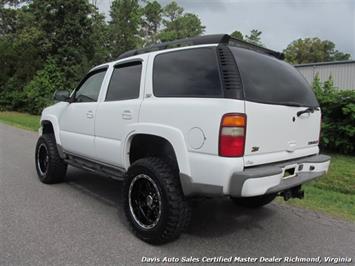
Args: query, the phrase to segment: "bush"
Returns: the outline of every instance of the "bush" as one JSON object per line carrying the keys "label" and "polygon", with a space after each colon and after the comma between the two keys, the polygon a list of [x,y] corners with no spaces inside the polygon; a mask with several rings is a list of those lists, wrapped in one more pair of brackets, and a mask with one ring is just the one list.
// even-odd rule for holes
{"label": "bush", "polygon": [[313,82],[313,88],[322,110],[322,129],[320,145],[322,149],[348,154],[354,153],[355,135],[355,90],[339,90],[335,89],[331,76],[325,83],[321,83],[319,78],[317,75]]}
{"label": "bush", "polygon": [[43,108],[52,104],[53,102],[52,98],[55,90],[64,89],[62,87],[65,82],[64,76],[54,61],[50,59],[46,63],[43,69],[38,71],[31,82],[28,83],[24,88],[25,105],[24,111],[28,112],[32,114],[40,114]]}
{"label": "bush", "polygon": [[6,84],[3,84],[0,88],[0,110],[3,111],[24,111],[24,108],[26,104],[25,100],[25,96],[23,90],[23,86],[17,77],[13,76],[7,80]]}
{"label": "bush", "polygon": [[24,111],[25,99],[23,91],[7,89],[0,92],[0,111],[13,111],[15,110],[20,111]]}

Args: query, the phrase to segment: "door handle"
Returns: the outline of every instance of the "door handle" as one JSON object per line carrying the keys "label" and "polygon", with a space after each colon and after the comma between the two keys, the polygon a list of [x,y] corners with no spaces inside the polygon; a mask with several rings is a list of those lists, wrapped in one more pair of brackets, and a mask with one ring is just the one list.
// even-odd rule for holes
{"label": "door handle", "polygon": [[131,120],[132,119],[132,115],[131,111],[127,110],[124,110],[122,113],[122,119],[127,120]]}
{"label": "door handle", "polygon": [[93,110],[92,112],[91,110],[86,113],[87,118],[92,119],[94,117]]}

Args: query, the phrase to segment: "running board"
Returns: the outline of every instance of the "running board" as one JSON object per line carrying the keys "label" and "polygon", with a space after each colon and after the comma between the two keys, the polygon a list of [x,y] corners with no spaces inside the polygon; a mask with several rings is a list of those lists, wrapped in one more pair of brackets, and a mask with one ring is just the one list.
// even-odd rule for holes
{"label": "running board", "polygon": [[121,181],[124,180],[124,176],[125,172],[124,169],[123,169],[98,162],[97,162],[68,153],[65,153],[66,157],[64,160],[66,162],[70,165],[74,167],[89,171],[96,174],[107,177],[117,180]]}

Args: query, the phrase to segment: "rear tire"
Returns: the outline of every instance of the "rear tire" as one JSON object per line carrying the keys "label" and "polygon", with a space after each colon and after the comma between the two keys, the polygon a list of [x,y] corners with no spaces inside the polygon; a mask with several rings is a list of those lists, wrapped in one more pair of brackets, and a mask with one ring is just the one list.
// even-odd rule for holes
{"label": "rear tire", "polygon": [[268,204],[274,200],[276,196],[276,194],[268,194],[259,196],[251,197],[242,197],[238,198],[234,197],[231,199],[233,200],[235,204],[245,207],[250,208],[258,208]]}
{"label": "rear tire", "polygon": [[127,178],[124,183],[122,196],[123,196],[122,202],[124,210],[132,231],[137,237],[146,242],[153,244],[162,244],[177,239],[183,231],[189,224],[191,212],[187,201],[184,196],[179,179],[178,174],[165,160],[155,157],[151,157],[138,160],[132,164],[127,173]]}
{"label": "rear tire", "polygon": [[52,184],[60,182],[64,180],[66,173],[67,168],[67,164],[61,159],[58,152],[56,143],[55,138],[53,134],[44,134],[38,139],[35,152],[35,163],[38,176],[41,182],[48,184]]}

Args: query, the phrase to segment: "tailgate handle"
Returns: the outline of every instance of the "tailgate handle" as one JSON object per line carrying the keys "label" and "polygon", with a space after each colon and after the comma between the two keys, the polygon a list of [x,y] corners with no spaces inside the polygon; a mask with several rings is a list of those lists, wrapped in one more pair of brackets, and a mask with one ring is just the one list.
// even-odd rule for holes
{"label": "tailgate handle", "polygon": [[289,141],[288,143],[287,152],[294,152],[296,148],[296,145],[297,147],[296,141]]}

